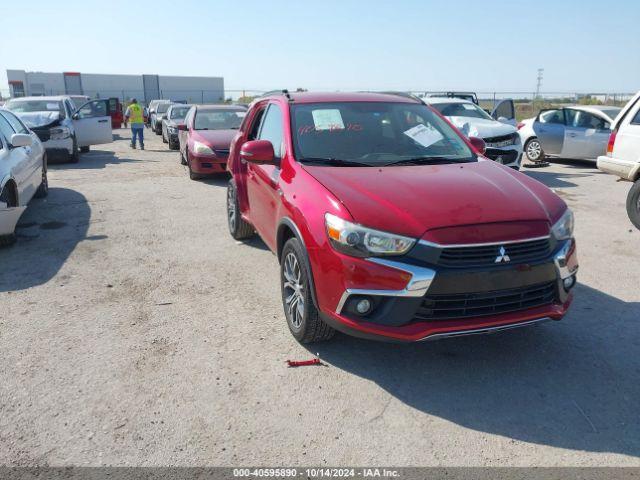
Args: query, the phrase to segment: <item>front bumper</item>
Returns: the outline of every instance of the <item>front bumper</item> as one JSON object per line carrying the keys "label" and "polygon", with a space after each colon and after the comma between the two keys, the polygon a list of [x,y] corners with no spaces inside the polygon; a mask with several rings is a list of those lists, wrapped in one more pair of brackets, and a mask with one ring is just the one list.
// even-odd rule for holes
{"label": "front bumper", "polygon": [[518,143],[514,145],[497,148],[491,147],[487,145],[484,156],[499,163],[512,168],[519,168],[521,164],[523,150],[522,149],[522,145]]}
{"label": "front bumper", "polygon": [[213,174],[226,172],[227,157],[221,157],[213,155],[202,155],[194,154],[190,152],[189,155],[191,168],[193,172],[200,174]]}
{"label": "front bumper", "polygon": [[619,159],[607,156],[599,156],[597,159],[597,168],[601,171],[610,174],[616,175],[626,180],[633,181],[637,178],[640,173],[640,162]]}
{"label": "front bumper", "polygon": [[[554,243],[551,253],[545,258],[534,262],[465,269],[445,268],[436,265],[418,264],[410,258],[391,260],[375,258],[369,259],[357,259],[336,254],[346,268],[341,292],[339,282],[335,278],[321,283],[315,274],[315,285],[324,285],[317,293],[323,320],[338,330],[360,337],[405,342],[409,342],[469,334],[488,333],[549,320],[559,320],[564,316],[572,300],[571,288],[565,288],[564,280],[570,277],[572,283],[578,270],[575,241],[571,240]],[[374,309],[365,315],[358,314],[355,305],[363,298],[369,299]]]}
{"label": "front bumper", "polygon": [[0,207],[0,236],[10,235],[14,233],[16,225],[20,217],[27,207],[18,207],[6,208],[6,204],[2,203],[5,207]]}

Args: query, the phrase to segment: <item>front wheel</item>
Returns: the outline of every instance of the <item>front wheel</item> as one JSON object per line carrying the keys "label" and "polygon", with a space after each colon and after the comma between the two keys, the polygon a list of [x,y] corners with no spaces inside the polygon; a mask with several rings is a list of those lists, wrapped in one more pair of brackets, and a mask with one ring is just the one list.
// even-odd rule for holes
{"label": "front wheel", "polygon": [[48,189],[47,166],[47,158],[44,154],[42,164],[42,174],[41,183],[38,188],[34,196],[37,198],[45,198],[48,194]]}
{"label": "front wheel", "polygon": [[524,148],[527,158],[532,162],[542,162],[546,158],[540,142],[538,138],[530,138],[526,143]]}
{"label": "front wheel", "polygon": [[88,153],[90,150],[90,146],[82,146],[84,147],[80,147],[80,152],[83,153]]}
{"label": "front wheel", "polygon": [[240,211],[237,193],[237,188],[233,179],[231,179],[228,184],[227,191],[227,214],[229,231],[234,239],[241,240],[251,237],[254,233],[253,227],[243,219]]}
{"label": "front wheel", "polygon": [[293,336],[302,344],[313,343],[328,340],[335,334],[335,330],[321,319],[312,299],[310,282],[311,274],[308,270],[306,260],[306,253],[300,241],[295,237],[288,240],[283,247],[281,265],[281,288],[283,305],[288,326]]}
{"label": "front wheel", "polygon": [[636,228],[640,230],[640,180],[639,178],[632,186],[628,194],[626,203],[627,213],[631,222]]}

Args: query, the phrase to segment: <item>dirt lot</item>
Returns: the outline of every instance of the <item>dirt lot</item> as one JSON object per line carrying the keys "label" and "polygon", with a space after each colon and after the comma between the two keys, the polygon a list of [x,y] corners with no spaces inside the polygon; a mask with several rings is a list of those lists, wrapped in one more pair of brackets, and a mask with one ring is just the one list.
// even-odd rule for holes
{"label": "dirt lot", "polygon": [[[118,141],[83,155],[79,164],[51,166],[49,198],[33,202],[21,220],[17,245],[0,253],[0,465],[396,465],[640,465],[640,235],[625,217],[624,200],[629,186],[599,172],[591,164],[557,163],[548,168],[526,171],[560,193],[575,211],[581,268],[572,311],[563,321],[499,334],[409,345],[380,344],[341,336],[309,350],[295,342],[287,330],[280,302],[277,260],[258,239],[239,245],[227,233],[225,213],[225,178],[192,182],[172,151],[147,131],[147,151],[131,151],[126,143],[130,132],[121,129]],[[305,359],[317,351],[328,366],[287,369],[286,359]]]}

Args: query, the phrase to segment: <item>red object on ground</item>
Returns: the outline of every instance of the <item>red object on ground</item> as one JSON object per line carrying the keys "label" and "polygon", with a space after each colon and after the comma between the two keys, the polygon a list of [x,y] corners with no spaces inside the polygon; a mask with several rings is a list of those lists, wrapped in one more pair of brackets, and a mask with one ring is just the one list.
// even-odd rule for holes
{"label": "red object on ground", "polygon": [[317,358],[311,360],[299,361],[287,360],[287,363],[289,367],[309,366],[316,365],[322,365],[322,362]]}

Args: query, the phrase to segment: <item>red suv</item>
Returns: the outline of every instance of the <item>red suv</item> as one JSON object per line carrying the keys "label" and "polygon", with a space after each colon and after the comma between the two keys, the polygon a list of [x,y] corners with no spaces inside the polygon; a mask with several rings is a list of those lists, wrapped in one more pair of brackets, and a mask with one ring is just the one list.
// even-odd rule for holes
{"label": "red suv", "polygon": [[467,334],[486,333],[563,317],[570,305],[578,267],[573,233],[573,216],[566,204],[543,184],[483,157],[481,139],[467,139],[436,111],[416,99],[401,95],[361,93],[283,93],[264,96],[253,102],[231,146],[228,168],[232,174],[227,194],[228,226],[235,240],[258,233],[280,261],[282,298],[287,323],[294,337],[304,343],[330,339],[336,329],[356,336],[403,341],[414,341]]}
{"label": "red suv", "polygon": [[246,108],[242,106],[224,105],[196,105],[191,107],[186,116],[183,124],[178,124],[178,138],[181,164],[188,166],[190,178],[194,180],[201,178],[206,175],[225,172],[230,143],[241,123],[246,113]]}

